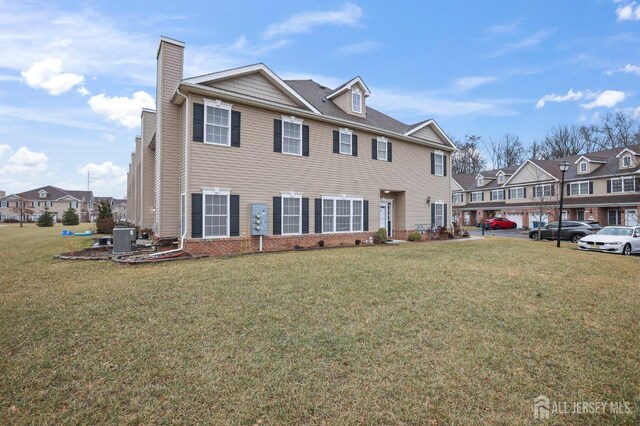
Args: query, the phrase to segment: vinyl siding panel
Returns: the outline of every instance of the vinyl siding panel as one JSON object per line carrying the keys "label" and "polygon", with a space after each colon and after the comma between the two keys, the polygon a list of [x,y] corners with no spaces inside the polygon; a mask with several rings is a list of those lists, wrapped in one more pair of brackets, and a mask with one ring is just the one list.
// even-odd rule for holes
{"label": "vinyl siding panel", "polygon": [[135,224],[138,226],[142,226],[142,218],[144,210],[143,207],[142,168],[142,144],[141,137],[136,137],[135,141],[136,153],[136,168],[135,185],[136,213]]}
{"label": "vinyl siding panel", "polygon": [[299,107],[299,105],[262,75],[258,73],[254,73],[248,75],[227,80],[219,81],[209,85],[210,86],[253,97],[280,103],[284,105],[295,107]]}
{"label": "vinyl siding panel", "polygon": [[361,109],[362,113],[357,113],[352,111],[352,89],[348,89],[337,96],[331,99],[336,105],[349,114],[362,117],[366,117],[366,101],[364,93],[364,89],[357,83],[352,86],[352,88],[359,88],[361,92]]}
{"label": "vinyl siding panel", "polygon": [[446,142],[436,134],[430,126],[425,126],[425,127],[411,134],[411,136],[422,139],[441,144],[447,146]]}
{"label": "vinyl siding panel", "polygon": [[142,116],[142,197],[141,205],[142,207],[141,215],[142,225],[145,228],[151,228],[154,221],[154,214],[153,209],[155,200],[154,199],[155,160],[155,151],[149,147],[152,137],[156,130],[156,114],[148,111],[143,111]]}
{"label": "vinyl siding panel", "polygon": [[515,175],[508,182],[509,186],[516,185],[524,184],[528,184],[532,182],[546,182],[554,180],[553,177],[536,166],[535,166],[530,163],[528,163]]}

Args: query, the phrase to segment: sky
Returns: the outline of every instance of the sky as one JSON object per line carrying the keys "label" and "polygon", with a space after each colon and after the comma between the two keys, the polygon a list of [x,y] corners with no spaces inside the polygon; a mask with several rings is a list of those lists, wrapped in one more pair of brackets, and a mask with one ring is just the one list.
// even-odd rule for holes
{"label": "sky", "polygon": [[155,108],[155,58],[160,35],[185,42],[185,78],[262,61],[284,79],[311,79],[334,88],[359,74],[372,92],[367,104],[408,124],[433,117],[454,141],[471,134],[497,139],[507,133],[518,136],[526,145],[543,138],[550,127],[561,124],[591,124],[608,112],[623,111],[640,116],[640,1],[617,0],[459,1],[313,1],[261,2],[237,0],[232,2],[170,1],[0,1],[0,188],[9,194],[46,185],[70,189],[91,189],[96,196],[125,197],[126,173],[140,123],[141,108]]}

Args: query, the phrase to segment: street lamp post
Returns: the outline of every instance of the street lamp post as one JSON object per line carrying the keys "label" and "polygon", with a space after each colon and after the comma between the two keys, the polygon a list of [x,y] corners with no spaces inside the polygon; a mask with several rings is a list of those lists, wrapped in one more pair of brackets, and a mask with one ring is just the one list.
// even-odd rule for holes
{"label": "street lamp post", "polygon": [[562,222],[563,211],[564,185],[565,172],[569,169],[570,165],[566,160],[559,164],[559,168],[562,174],[560,189],[560,194],[559,217],[558,229],[557,242],[557,246],[559,249],[561,240]]}

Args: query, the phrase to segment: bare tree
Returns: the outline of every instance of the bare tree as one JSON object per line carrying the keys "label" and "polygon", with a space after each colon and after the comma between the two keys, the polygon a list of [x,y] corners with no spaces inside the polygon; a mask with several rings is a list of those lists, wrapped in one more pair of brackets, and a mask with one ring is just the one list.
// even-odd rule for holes
{"label": "bare tree", "polygon": [[545,159],[544,146],[542,142],[539,142],[534,140],[532,144],[530,146],[528,150],[529,158],[534,159],[539,159],[537,160]]}
{"label": "bare tree", "polygon": [[460,142],[456,143],[458,150],[452,156],[452,174],[468,174],[477,173],[485,169],[486,162],[479,148],[480,137],[475,135],[466,135],[464,143]]}
{"label": "bare tree", "polygon": [[28,215],[33,215],[34,209],[31,202],[21,197],[20,196],[16,202],[16,205],[10,209],[19,216],[20,227],[23,227],[23,222]]}
{"label": "bare tree", "polygon": [[538,235],[537,239],[541,241],[541,231],[542,217],[546,214],[550,217],[557,218],[557,213],[559,202],[559,185],[550,180],[550,176],[541,169],[534,166],[533,171],[535,185],[531,188],[532,192],[532,197],[537,208],[538,230]]}
{"label": "bare tree", "polygon": [[519,165],[526,159],[526,151],[518,136],[506,134],[501,138],[497,140],[490,139],[490,147],[489,147],[493,168],[504,168]]}
{"label": "bare tree", "polygon": [[640,143],[640,124],[630,115],[620,112],[614,114],[608,113],[602,117],[598,130],[601,136],[600,147],[603,149],[608,149],[632,145]]}
{"label": "bare tree", "polygon": [[584,152],[585,146],[586,145],[582,137],[581,138],[579,127],[574,125],[570,126],[563,125],[559,125],[551,128],[547,133],[543,142],[544,152],[543,158],[548,159],[560,158],[579,154]]}

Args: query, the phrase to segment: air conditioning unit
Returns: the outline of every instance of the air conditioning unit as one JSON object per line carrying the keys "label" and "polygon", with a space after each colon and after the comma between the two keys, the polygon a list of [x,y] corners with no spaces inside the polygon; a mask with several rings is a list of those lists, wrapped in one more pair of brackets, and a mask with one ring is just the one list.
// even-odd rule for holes
{"label": "air conditioning unit", "polygon": [[128,253],[134,251],[137,233],[135,228],[113,228],[113,254],[121,254]]}

